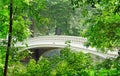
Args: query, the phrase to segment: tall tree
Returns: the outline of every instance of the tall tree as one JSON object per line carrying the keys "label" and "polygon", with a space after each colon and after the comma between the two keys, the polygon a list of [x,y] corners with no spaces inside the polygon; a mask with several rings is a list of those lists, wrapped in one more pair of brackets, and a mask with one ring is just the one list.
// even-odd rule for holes
{"label": "tall tree", "polygon": [[[12,32],[13,30],[12,34],[11,43],[8,43],[12,45],[10,46],[13,47],[16,42],[21,41],[21,42],[28,38],[31,33],[29,29],[31,22],[30,17],[37,20],[39,18],[33,18],[38,16],[35,16],[40,14],[34,14],[37,12],[34,10],[39,9],[41,9],[42,5],[43,6],[42,2],[44,1],[42,0],[14,0],[13,3],[13,12],[12,16],[13,22]],[[5,52],[6,47],[5,46],[7,43],[7,41],[9,37],[8,29],[9,25],[9,19],[10,21],[9,16],[10,12],[9,11],[10,6],[9,4],[10,0],[5,0],[7,1],[1,0],[0,1],[0,72],[1,70],[0,74],[3,73],[3,66],[5,65],[3,65],[5,62],[4,63],[5,59],[5,54],[6,50]],[[16,51],[12,50],[10,50],[10,59],[12,55],[13,57],[13,52],[15,55]],[[28,11],[28,8],[32,8],[30,9]],[[33,7],[34,5],[34,9]]]}
{"label": "tall tree", "polygon": [[79,0],[71,0],[71,2],[73,6],[73,8],[79,8],[79,7],[84,9],[84,7],[90,7],[92,8],[85,9],[86,15],[91,14],[93,15],[91,16],[86,20],[85,19],[86,25],[89,25],[88,29],[85,31],[84,36],[87,37],[88,41],[88,45],[90,45],[97,48],[104,50],[111,50],[120,49],[120,7],[119,9],[120,5],[120,1],[118,0],[85,0],[87,1]]}
{"label": "tall tree", "polygon": [[[40,34],[42,35],[51,34],[49,35],[53,34],[51,35],[56,34],[58,34],[58,30],[59,32],[59,34],[65,35],[75,35],[79,36],[80,35],[80,31],[77,30],[81,29],[77,27],[80,27],[79,19],[80,20],[77,16],[80,16],[80,14],[78,14],[80,10],[76,10],[77,13],[74,13],[71,5],[69,0],[46,0],[46,7],[40,11],[42,17],[46,19],[43,19],[41,22],[41,26],[36,28],[38,31],[39,29]],[[78,20],[73,20],[76,19]]]}
{"label": "tall tree", "polygon": [[9,58],[9,51],[11,46],[12,34],[12,21],[13,23],[12,14],[13,10],[12,7],[13,2],[14,1],[10,0],[10,22],[8,35],[8,41],[7,46],[6,57],[5,62],[4,75],[5,76],[7,75],[8,62]]}

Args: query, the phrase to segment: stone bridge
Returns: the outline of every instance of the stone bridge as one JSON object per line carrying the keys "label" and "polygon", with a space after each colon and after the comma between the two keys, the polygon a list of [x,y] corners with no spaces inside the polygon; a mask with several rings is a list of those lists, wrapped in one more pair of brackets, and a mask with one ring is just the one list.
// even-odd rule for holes
{"label": "stone bridge", "polygon": [[18,42],[16,45],[16,46],[23,47],[24,47],[24,51],[26,49],[41,48],[63,48],[68,44],[65,44],[67,41],[70,42],[70,48],[73,50],[79,51],[83,51],[85,53],[89,53],[99,56],[103,58],[108,58],[117,56],[117,52],[111,52],[105,53],[99,52],[94,48],[88,47],[88,48],[84,46],[84,41],[85,43],[87,39],[82,37],[70,36],[63,36],[57,35],[59,36],[40,36],[38,37],[30,38],[26,41],[25,41],[28,45],[28,47],[25,46],[27,45],[20,43],[22,42]]}

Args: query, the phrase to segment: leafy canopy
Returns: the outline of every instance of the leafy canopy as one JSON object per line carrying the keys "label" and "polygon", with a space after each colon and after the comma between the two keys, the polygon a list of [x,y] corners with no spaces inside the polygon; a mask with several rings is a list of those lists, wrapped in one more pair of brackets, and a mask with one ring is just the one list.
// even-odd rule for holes
{"label": "leafy canopy", "polygon": [[88,38],[88,43],[86,43],[86,45],[90,45],[97,48],[104,50],[112,50],[119,49],[120,47],[120,7],[119,9],[120,5],[120,1],[118,0],[71,0],[72,4],[73,4],[73,8],[83,8],[84,10],[83,9],[83,14],[86,14],[83,16],[87,16],[88,18],[89,19],[85,20],[85,24],[90,26],[86,29],[88,30],[84,30],[83,35],[84,36]]}
{"label": "leafy canopy", "polygon": [[[14,46],[15,43],[19,41],[21,41],[21,42],[26,39],[28,38],[31,33],[29,29],[29,27],[31,23],[30,19],[28,18],[32,17],[38,17],[32,13],[35,13],[36,11],[33,10],[37,10],[37,13],[43,6],[45,4],[41,4],[43,3],[43,0],[14,0],[13,3],[13,25],[12,40],[12,48],[10,50],[10,59],[9,62],[11,62],[10,60],[13,59],[11,58],[16,56],[16,51],[18,51],[18,47],[17,50]],[[7,44],[8,31],[9,23],[9,13],[10,15],[9,9],[10,7],[9,6],[10,0],[0,0],[0,74],[3,73],[3,69],[5,57],[6,47],[5,45]],[[37,18],[33,18],[35,19]],[[29,9],[30,8],[32,9]],[[37,9],[34,9],[35,8]]]}

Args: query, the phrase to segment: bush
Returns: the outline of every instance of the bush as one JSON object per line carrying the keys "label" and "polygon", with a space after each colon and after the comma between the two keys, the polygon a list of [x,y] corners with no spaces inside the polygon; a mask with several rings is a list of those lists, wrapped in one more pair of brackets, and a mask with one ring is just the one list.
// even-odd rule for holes
{"label": "bush", "polygon": [[66,47],[64,50],[63,48],[60,55],[58,55],[48,58],[40,57],[39,61],[37,62],[33,59],[31,59],[29,63],[24,65],[19,62],[13,62],[15,63],[10,66],[9,65],[9,69],[8,76],[15,76],[13,75],[18,76],[118,76],[120,75],[119,66],[120,65],[118,57],[116,60],[116,58],[112,60],[108,59],[107,59],[101,63],[95,65],[94,66],[93,61],[89,53],[85,54],[81,52],[73,52],[68,48]]}

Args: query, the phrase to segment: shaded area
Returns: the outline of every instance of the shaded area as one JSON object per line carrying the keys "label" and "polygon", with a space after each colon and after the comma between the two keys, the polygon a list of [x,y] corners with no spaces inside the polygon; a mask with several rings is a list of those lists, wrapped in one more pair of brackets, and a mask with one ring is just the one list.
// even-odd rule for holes
{"label": "shaded area", "polygon": [[[26,58],[20,61],[23,63],[27,63],[31,60],[29,59],[35,59],[37,63],[38,59],[39,61],[40,56],[47,57],[47,58],[51,58],[56,55],[57,56],[59,56],[61,52],[60,53],[61,49],[62,48],[53,48],[49,47],[45,48],[47,47],[43,47],[41,48],[37,48],[29,49],[31,53],[32,51],[32,54],[30,54],[30,58]],[[94,63],[101,62],[106,58],[103,58],[99,56],[92,54],[89,55],[92,57],[92,58],[94,62]],[[76,51],[71,51],[74,52],[78,52]]]}
{"label": "shaded area", "polygon": [[[53,48],[49,47],[51,48],[47,47],[48,48],[44,47],[46,48],[42,47],[43,48],[35,48],[29,49],[31,53],[30,56],[30,58],[26,58],[20,61],[23,63],[25,63],[30,62],[28,61],[32,58],[36,60],[37,61],[38,61],[40,56],[41,56],[46,52],[51,51],[49,50],[59,49],[57,48]],[[44,54],[44,56],[45,56],[45,55]]]}

